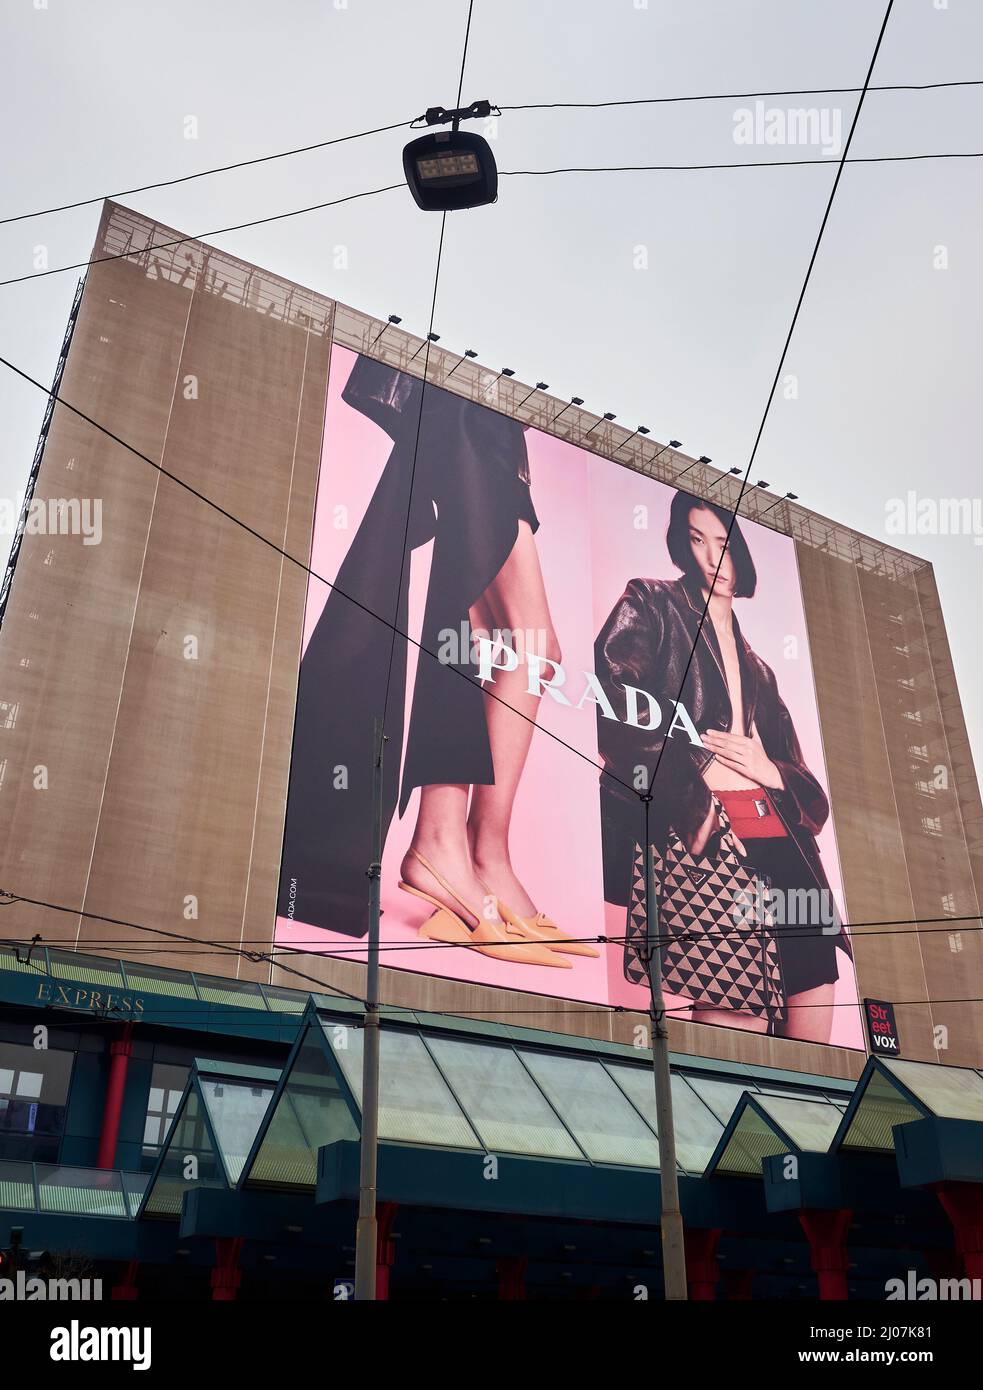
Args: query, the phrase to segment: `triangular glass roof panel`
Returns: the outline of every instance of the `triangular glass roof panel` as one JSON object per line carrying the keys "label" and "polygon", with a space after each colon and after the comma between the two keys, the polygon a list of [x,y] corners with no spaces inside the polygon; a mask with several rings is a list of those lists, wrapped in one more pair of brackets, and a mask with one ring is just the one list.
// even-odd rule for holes
{"label": "triangular glass roof panel", "polygon": [[[357,1109],[338,1071],[315,1005],[308,1008],[278,1085],[238,1176],[241,1184],[291,1190],[313,1190],[316,1182],[317,1149],[340,1139],[358,1139]],[[327,1028],[349,1034],[359,1031],[347,1024],[326,1024]]]}
{"label": "triangular glass roof panel", "polygon": [[706,1169],[706,1175],[719,1174],[760,1177],[762,1160],[766,1157],[793,1151],[795,1146],[776,1121],[761,1110],[758,1096],[745,1095],[736,1109]]}
{"label": "triangular glass roof panel", "polygon": [[888,1059],[883,1059],[881,1065],[935,1116],[983,1122],[983,1079],[975,1070],[922,1062]]}
{"label": "triangular glass roof panel", "polygon": [[195,1187],[226,1188],[234,1186],[273,1095],[277,1073],[269,1068],[250,1068],[237,1064],[196,1061],[170,1126],[138,1213],[138,1217],[177,1218],[180,1214],[183,1195]]}
{"label": "triangular glass roof panel", "polygon": [[228,1181],[219,1154],[218,1144],[210,1127],[204,1102],[196,1082],[190,1078],[166,1136],[165,1141],[140,1208],[138,1217],[178,1218],[184,1193],[194,1187],[228,1187]]}
{"label": "triangular glass roof panel", "polygon": [[211,1122],[212,1130],[219,1146],[220,1155],[230,1186],[237,1183],[244,1164],[266,1112],[275,1088],[273,1080],[245,1082],[222,1077],[200,1076],[199,1081],[200,1092]]}
{"label": "triangular glass roof panel", "polygon": [[861,1151],[893,1153],[895,1148],[892,1131],[894,1126],[922,1118],[930,1113],[929,1109],[888,1070],[888,1064],[873,1056],[868,1061],[831,1145],[831,1151]]}

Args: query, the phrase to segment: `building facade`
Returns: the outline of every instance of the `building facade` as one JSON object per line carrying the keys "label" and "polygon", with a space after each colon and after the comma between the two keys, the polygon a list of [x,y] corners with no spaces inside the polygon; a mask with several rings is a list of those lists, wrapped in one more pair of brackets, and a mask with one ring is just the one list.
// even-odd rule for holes
{"label": "building facade", "polygon": [[[237,1288],[237,1239],[249,1237],[253,1290],[264,1288],[263,1253],[323,1288],[325,1246],[345,1281],[359,1101],[331,1028],[350,1028],[365,968],[339,951],[277,952],[276,910],[332,353],[348,351],[442,390],[625,469],[733,507],[739,481],[700,461],[258,268],[109,202],[74,309],[33,473],[31,494],[0,598],[0,883],[6,893],[0,1163],[5,1212],[26,1212],[42,1244],[98,1246],[120,1289],[134,1287],[141,1262],[152,1287],[178,1250],[217,1288]],[[739,512],[794,547],[858,996],[892,1003],[910,1075],[890,1074],[859,1049],[671,1019],[671,1045],[692,1127],[690,1226],[709,1233],[689,1251],[693,1268],[736,1239],[734,1269],[765,1271],[763,1289],[812,1294],[808,1245],[845,1247],[834,1220],[797,1220],[795,1210],[871,1211],[869,1278],[882,1279],[900,1257],[874,1193],[883,1167],[902,1164],[890,1124],[975,1125],[983,1026],[970,983],[983,977],[979,914],[983,814],[932,569],[927,563],[752,487]],[[642,1012],[566,997],[384,965],[383,996],[391,1032],[425,1051],[436,1089],[468,1071],[462,1054],[437,1061],[470,1021],[472,1048],[517,1046],[523,1029],[532,1057],[494,1055],[558,1121],[545,1154],[592,1170],[565,1217],[618,1224],[615,1172],[631,1171],[641,1214],[652,1213],[658,1142],[632,1089],[643,1084]],[[478,1292],[520,1287],[519,1240],[476,1228],[492,1208],[461,1157],[487,1144],[490,1119],[455,1093],[461,1139],[443,1144],[452,1211],[432,1259],[417,1236],[408,1296],[448,1282],[476,1241],[492,1240],[495,1258],[475,1257],[460,1285]],[[298,1061],[299,1034],[320,1057],[309,1090],[337,1093],[338,1130],[298,1140],[301,1178],[255,1164]],[[934,1165],[907,1151],[901,1181],[916,1189],[904,1246],[954,1257],[970,1210],[932,1196],[932,1184],[975,1186],[981,1177],[943,1155]],[[749,1227],[738,1197],[790,1145],[813,1156],[809,1190]],[[636,1133],[626,1149],[597,1144],[564,1109],[565,1067],[596,1061],[613,1133]],[[411,1160],[424,1138],[410,1123],[389,1134],[391,1211],[444,1210]],[[154,1184],[164,1192],[167,1140],[184,1126],[215,1180],[190,1186],[211,1194],[149,1210]],[[598,1250],[574,1273],[574,1238],[540,1249],[545,1289],[608,1287]],[[99,536],[59,533],[65,499],[100,500]],[[561,1216],[519,1171],[508,1209],[531,1219]],[[612,1289],[649,1266],[636,1233],[611,1267]],[[312,1248],[284,1249],[281,1227],[305,1224],[316,1206],[324,1228]],[[956,1075],[970,1098],[961,1109],[937,1098]],[[93,1211],[89,1170],[116,1174]],[[850,1124],[882,1107],[862,1143]],[[770,1086],[794,1106],[784,1119],[767,1099]],[[509,1163],[545,1157],[525,1140]],[[278,1235],[264,1251],[274,1208]]]}
{"label": "building facade", "polygon": [[[107,202],[58,385],[60,397],[132,447],[124,448],[61,405],[51,415],[33,496],[48,507],[62,497],[102,499],[101,541],[28,533],[19,538],[5,588],[0,663],[3,816],[0,881],[16,896],[57,904],[59,912],[18,902],[7,910],[8,936],[123,953],[137,937],[146,952],[152,940],[115,919],[238,950],[271,946],[330,353],[335,343],[418,377],[425,361],[445,392],[484,402],[555,439],[588,440],[586,448],[669,482],[685,469],[688,490],[726,504],[737,499],[736,479],[432,345],[428,360],[418,339]],[[894,1001],[906,1057],[970,1066],[983,1060],[980,1009],[958,1001],[983,967],[983,941],[968,921],[979,909],[981,804],[930,565],[751,488],[740,513],[794,540],[846,906],[861,996]],[[701,1055],[856,1077],[863,1059],[843,1050],[677,1022],[673,1045]],[[481,1014],[522,1007],[531,1026],[558,1024],[539,997],[384,969],[386,1000],[430,1010]],[[584,1035],[628,1041],[637,1019],[585,1008],[570,1026]],[[316,979],[358,993],[360,966],[308,956],[303,968]],[[230,954],[221,973],[270,983],[270,965]],[[168,961],[193,966],[170,941]],[[921,924],[915,932],[868,924]]]}

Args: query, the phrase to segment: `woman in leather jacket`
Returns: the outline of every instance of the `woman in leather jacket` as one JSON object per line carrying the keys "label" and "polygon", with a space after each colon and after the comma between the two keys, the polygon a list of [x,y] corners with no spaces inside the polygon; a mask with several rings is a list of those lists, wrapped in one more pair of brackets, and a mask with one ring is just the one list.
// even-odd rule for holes
{"label": "woman in leather jacket", "polygon": [[[605,890],[608,903],[627,904],[633,848],[643,837],[643,793],[655,777],[649,815],[653,841],[663,850],[670,825],[694,853],[700,853],[718,828],[711,792],[727,807],[740,849],[785,904],[797,904],[800,912],[775,926],[789,1006],[781,1034],[815,1042],[829,1042],[837,967],[836,946],[841,930],[815,839],[829,816],[828,797],[803,760],[790,712],[782,700],[773,670],[748,646],[734,609],[734,599],[753,598],[758,577],[741,528],[735,524],[726,543],[730,513],[681,491],[673,499],[667,538],[670,554],[682,577],[674,580],[632,578],[595,640],[595,670],[619,718],[598,717],[598,739],[605,770],[600,779]],[[663,718],[654,730],[626,722],[626,685],[646,691],[658,701]],[[767,1021],[738,1012],[694,1007],[692,1021],[764,1030]],[[685,674],[681,703],[702,739],[697,746],[671,716]],[[808,904],[808,920],[802,922],[801,904]],[[704,605],[708,612],[697,637]]]}

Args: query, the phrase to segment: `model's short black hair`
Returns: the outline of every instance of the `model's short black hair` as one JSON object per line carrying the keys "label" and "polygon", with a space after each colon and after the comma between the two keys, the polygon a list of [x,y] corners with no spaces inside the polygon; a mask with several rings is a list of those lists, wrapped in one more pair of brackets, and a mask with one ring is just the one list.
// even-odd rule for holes
{"label": "model's short black hair", "polygon": [[[706,500],[678,490],[672,502],[666,540],[670,557],[685,578],[700,578],[700,573],[689,538],[690,512],[695,509],[707,510],[717,517],[726,528],[731,525],[732,514],[725,509]],[[729,551],[734,565],[735,575],[734,597],[753,597],[756,589],[757,577],[755,565],[739,523],[735,521],[730,532]]]}

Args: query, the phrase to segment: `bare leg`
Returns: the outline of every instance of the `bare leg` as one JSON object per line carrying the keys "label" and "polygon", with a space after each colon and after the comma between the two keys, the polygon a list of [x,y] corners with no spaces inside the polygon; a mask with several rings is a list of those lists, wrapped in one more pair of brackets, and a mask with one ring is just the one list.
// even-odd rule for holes
{"label": "bare leg", "polygon": [[[528,671],[522,659],[516,671],[496,672],[493,690],[485,693],[485,710],[495,777],[494,785],[477,785],[473,790],[467,827],[474,870],[489,890],[520,916],[530,916],[539,909],[516,876],[510,861],[509,834],[514,802],[533,735],[540,697],[528,693]],[[529,524],[521,520],[515,545],[501,570],[472,611],[472,624],[477,630],[498,628],[512,635],[510,643],[522,658],[530,651],[557,663],[561,655],[551,619],[536,544]]]}
{"label": "bare leg", "polygon": [[[477,878],[471,859],[466,829],[468,785],[434,784],[421,788],[420,809],[410,846],[434,865],[445,879],[472,909],[471,927],[475,925],[479,912],[487,920],[497,920],[497,914],[489,898],[489,891]],[[407,853],[401,864],[401,879],[425,892],[459,913],[462,907],[442,887],[412,853]]]}
{"label": "bare leg", "polygon": [[780,1036],[808,1042],[829,1043],[832,1030],[835,983],[827,983],[788,997],[789,1010],[786,1022],[779,1027]]}

